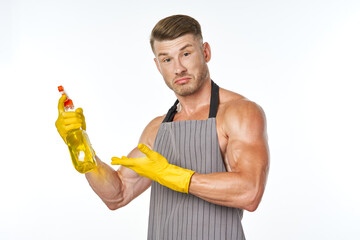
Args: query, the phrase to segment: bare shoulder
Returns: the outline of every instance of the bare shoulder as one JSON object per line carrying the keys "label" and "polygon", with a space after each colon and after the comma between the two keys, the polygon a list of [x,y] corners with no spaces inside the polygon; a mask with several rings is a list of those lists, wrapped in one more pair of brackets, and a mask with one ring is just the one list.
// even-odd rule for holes
{"label": "bare shoulder", "polygon": [[224,89],[220,88],[219,96],[220,94],[219,113],[222,115],[226,115],[224,116],[231,115],[237,113],[241,115],[244,115],[254,113],[262,113],[259,115],[263,115],[263,111],[261,107],[259,105],[243,96],[237,93]]}
{"label": "bare shoulder", "polygon": [[139,143],[142,143],[148,145],[152,150],[156,136],[157,133],[160,126],[160,125],[165,117],[165,115],[163,115],[161,116],[155,117],[154,119],[150,121],[143,131],[139,141]]}
{"label": "bare shoulder", "polygon": [[219,128],[220,127],[224,134],[228,137],[231,135],[240,135],[249,137],[248,134],[253,135],[264,134],[266,125],[265,118],[265,114],[262,108],[257,104],[241,95],[231,91],[224,89],[220,89],[220,101],[218,113],[217,117],[220,124]]}

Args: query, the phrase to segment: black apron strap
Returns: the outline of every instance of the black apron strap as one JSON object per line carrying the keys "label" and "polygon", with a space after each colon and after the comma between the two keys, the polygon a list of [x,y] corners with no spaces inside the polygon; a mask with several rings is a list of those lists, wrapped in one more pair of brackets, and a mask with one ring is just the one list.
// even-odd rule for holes
{"label": "black apron strap", "polygon": [[[210,103],[209,118],[215,118],[217,113],[219,101],[219,89],[218,85],[211,80],[211,98]],[[177,112],[177,105],[179,102],[177,99],[174,104],[169,110],[166,116],[163,121],[163,123],[168,122],[172,122],[174,117]]]}
{"label": "black apron strap", "polygon": [[177,112],[177,105],[179,102],[179,100],[176,100],[173,106],[169,109],[167,114],[163,121],[163,123],[168,122],[172,122],[174,117]]}
{"label": "black apron strap", "polygon": [[217,113],[219,101],[219,86],[215,83],[212,80],[211,82],[211,96],[210,105],[209,118],[215,118]]}

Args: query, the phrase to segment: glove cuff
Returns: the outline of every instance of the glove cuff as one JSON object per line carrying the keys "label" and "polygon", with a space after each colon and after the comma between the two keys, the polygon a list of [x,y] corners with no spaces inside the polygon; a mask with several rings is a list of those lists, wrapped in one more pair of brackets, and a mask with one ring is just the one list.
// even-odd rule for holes
{"label": "glove cuff", "polygon": [[165,186],[173,190],[184,193],[188,193],[190,181],[192,176],[192,175],[196,172],[191,170],[182,168],[175,165],[169,164],[165,171],[160,175],[156,181]]}

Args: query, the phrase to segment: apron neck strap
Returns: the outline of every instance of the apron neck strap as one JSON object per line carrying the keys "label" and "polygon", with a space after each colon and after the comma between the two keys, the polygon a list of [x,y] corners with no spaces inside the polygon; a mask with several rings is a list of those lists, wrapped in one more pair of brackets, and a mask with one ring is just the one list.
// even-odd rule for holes
{"label": "apron neck strap", "polygon": [[219,102],[219,86],[211,80],[211,96],[210,105],[209,118],[215,118],[217,113]]}

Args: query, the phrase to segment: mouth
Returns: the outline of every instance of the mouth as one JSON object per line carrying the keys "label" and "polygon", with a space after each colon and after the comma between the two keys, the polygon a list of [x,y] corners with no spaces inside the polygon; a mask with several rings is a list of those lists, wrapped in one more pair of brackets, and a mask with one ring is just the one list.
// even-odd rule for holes
{"label": "mouth", "polygon": [[188,83],[191,79],[191,77],[181,77],[183,78],[176,79],[174,83],[177,84],[181,85],[182,84]]}

